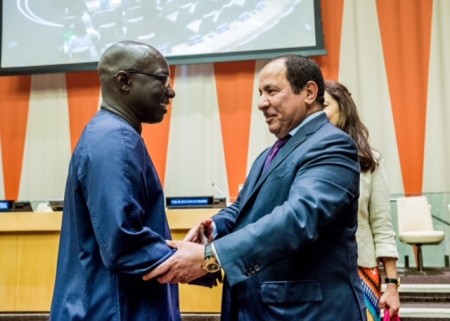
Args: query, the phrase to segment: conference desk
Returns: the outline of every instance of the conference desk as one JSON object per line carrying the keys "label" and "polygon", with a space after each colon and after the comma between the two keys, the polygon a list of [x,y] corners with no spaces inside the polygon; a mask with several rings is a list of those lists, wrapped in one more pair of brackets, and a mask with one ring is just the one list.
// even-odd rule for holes
{"label": "conference desk", "polygon": [[[55,276],[62,212],[42,213],[30,212],[24,213],[12,212],[10,213],[0,213],[0,312],[47,312],[50,308]],[[198,312],[220,312],[221,294],[221,285],[212,289],[198,286],[180,284],[180,310],[185,313]],[[205,218],[209,217],[216,213],[219,209],[179,209],[175,210],[166,210],[173,239],[182,239],[189,229]]]}

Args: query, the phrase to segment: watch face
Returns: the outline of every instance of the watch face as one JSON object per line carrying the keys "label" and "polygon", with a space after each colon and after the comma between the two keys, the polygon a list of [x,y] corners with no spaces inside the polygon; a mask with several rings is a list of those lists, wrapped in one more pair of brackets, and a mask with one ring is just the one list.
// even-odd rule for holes
{"label": "watch face", "polygon": [[211,263],[206,266],[206,270],[210,273],[214,273],[219,271],[221,269],[219,265],[220,264],[215,263]]}
{"label": "watch face", "polygon": [[219,264],[218,263],[215,258],[209,258],[205,261],[205,265],[204,267],[207,272],[212,273],[218,272],[221,268]]}

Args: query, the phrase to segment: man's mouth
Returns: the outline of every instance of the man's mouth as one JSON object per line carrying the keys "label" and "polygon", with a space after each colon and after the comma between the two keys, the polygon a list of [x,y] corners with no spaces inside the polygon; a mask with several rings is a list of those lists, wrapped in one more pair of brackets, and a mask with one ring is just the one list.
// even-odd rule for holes
{"label": "man's mouth", "polygon": [[168,109],[168,105],[170,104],[163,102],[161,102],[160,105],[161,109],[164,110],[164,113],[167,113]]}
{"label": "man's mouth", "polygon": [[264,114],[265,120],[266,118],[266,123],[270,123],[275,117],[277,115],[271,114]]}

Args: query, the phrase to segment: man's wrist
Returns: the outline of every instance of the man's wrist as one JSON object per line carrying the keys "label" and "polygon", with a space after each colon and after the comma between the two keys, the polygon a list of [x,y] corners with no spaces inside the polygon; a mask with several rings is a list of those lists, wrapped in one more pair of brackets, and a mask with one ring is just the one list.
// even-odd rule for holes
{"label": "man's wrist", "polygon": [[219,256],[218,255],[215,247],[213,241],[211,244],[210,242],[211,248],[211,250],[213,254],[217,261],[218,261],[219,265],[221,265]]}
{"label": "man's wrist", "polygon": [[395,278],[390,278],[386,277],[385,280],[386,285],[392,284],[397,286],[397,289],[400,285],[400,279],[399,277]]}
{"label": "man's wrist", "polygon": [[210,243],[205,245],[204,258],[204,268],[207,272],[212,273],[214,273],[220,271],[221,267],[219,261],[218,261],[213,249],[212,244],[213,243]]}

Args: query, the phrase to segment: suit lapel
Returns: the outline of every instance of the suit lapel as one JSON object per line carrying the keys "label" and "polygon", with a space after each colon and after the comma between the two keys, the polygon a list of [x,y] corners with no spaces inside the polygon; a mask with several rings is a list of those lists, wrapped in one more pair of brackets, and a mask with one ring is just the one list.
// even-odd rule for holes
{"label": "suit lapel", "polygon": [[262,183],[272,171],[280,165],[290,153],[294,151],[300,145],[312,134],[316,132],[323,124],[327,122],[326,114],[321,114],[315,118],[310,121],[298,130],[296,134],[292,137],[280,151],[274,159],[266,171],[262,174],[258,183]]}
{"label": "suit lapel", "polygon": [[246,205],[245,203],[258,191],[260,187],[275,168],[276,168],[282,164],[286,157],[302,144],[310,135],[314,133],[328,121],[327,117],[324,112],[311,120],[297,131],[297,132],[286,144],[281,150],[263,174],[262,171],[265,159],[269,152],[270,148],[268,148],[254,164],[251,173],[247,179],[249,184],[248,183],[249,192],[246,193],[246,197],[242,199],[242,204],[241,209]]}
{"label": "suit lapel", "polygon": [[286,157],[300,146],[310,135],[314,133],[328,121],[328,119],[324,112],[310,121],[301,128],[298,131],[286,144],[281,150],[263,174],[262,172],[265,160],[271,148],[268,148],[256,159],[246,180],[246,184],[245,189],[241,192],[239,202],[239,213],[236,219],[236,224],[242,217],[241,213],[245,213],[245,207],[252,205],[258,193],[261,186],[274,169],[281,166]]}
{"label": "suit lapel", "polygon": [[260,175],[264,166],[265,159],[266,159],[270,151],[270,147],[263,151],[260,155],[255,161],[251,168],[251,170],[246,180],[245,185],[245,193],[241,193],[240,198],[241,210],[245,204],[253,193],[255,191],[256,187],[255,187],[259,180],[261,175]]}

